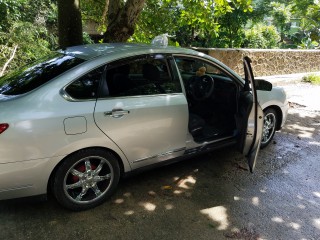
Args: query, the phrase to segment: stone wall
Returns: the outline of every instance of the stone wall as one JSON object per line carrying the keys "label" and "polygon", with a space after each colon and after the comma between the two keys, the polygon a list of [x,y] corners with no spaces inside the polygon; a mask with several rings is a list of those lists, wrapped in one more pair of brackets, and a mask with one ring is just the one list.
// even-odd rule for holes
{"label": "stone wall", "polygon": [[203,52],[219,60],[241,75],[243,75],[243,65],[242,60],[244,56],[250,57],[252,61],[252,65],[255,76],[263,76],[278,75],[298,73],[315,72],[320,71],[320,50],[298,50],[276,49],[227,49],[205,48],[196,48],[196,50]]}

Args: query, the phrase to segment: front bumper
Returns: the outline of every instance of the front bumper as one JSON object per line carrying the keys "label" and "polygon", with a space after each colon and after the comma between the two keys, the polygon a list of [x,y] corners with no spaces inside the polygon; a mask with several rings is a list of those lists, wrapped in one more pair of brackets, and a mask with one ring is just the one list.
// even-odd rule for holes
{"label": "front bumper", "polygon": [[284,125],[287,119],[289,108],[290,108],[289,103],[287,100],[286,103],[281,107],[282,113],[282,117],[283,115],[281,125],[280,127],[282,128]]}

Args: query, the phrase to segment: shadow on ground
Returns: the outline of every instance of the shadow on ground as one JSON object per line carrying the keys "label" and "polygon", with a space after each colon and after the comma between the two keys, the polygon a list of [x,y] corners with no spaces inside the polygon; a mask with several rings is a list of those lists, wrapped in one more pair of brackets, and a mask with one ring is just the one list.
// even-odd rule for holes
{"label": "shadow on ground", "polygon": [[63,209],[49,196],[49,201],[41,203],[0,202],[0,239],[7,239],[147,239],[302,239],[320,239],[320,188],[318,184],[320,178],[316,169],[320,168],[318,157],[319,151],[320,125],[312,113],[291,109],[286,128],[281,132],[277,133],[273,144],[260,152],[260,156],[254,174],[248,173],[245,159],[233,149],[224,149],[175,164],[140,174],[122,181],[117,192],[109,201],[94,209],[82,212],[71,212]]}

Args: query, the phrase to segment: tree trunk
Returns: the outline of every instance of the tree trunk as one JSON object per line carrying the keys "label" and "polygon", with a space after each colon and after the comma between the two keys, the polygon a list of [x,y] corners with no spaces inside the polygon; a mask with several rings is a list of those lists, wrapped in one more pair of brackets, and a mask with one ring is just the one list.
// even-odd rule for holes
{"label": "tree trunk", "polygon": [[65,48],[69,46],[80,45],[83,43],[82,28],[82,23],[80,7],[80,0],[58,0],[58,24],[59,40],[59,44],[61,48]]}
{"label": "tree trunk", "polygon": [[109,0],[105,0],[105,5],[102,17],[103,24],[104,22],[105,24],[106,20],[109,7]]}
{"label": "tree trunk", "polygon": [[109,2],[108,21],[108,25],[107,30],[104,34],[104,42],[126,42],[134,33],[135,25],[142,10],[144,6],[145,0],[127,0],[124,6],[121,6],[121,1],[117,0],[110,0]]}
{"label": "tree trunk", "polygon": [[16,51],[18,47],[18,45],[15,45],[10,57],[6,62],[3,67],[0,73],[0,77],[4,75],[4,73],[6,70],[6,69],[11,61],[14,59]]}

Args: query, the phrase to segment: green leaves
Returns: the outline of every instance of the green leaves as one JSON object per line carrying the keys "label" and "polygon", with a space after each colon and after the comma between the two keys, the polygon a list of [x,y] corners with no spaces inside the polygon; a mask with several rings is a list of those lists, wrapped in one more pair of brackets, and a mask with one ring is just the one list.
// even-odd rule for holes
{"label": "green leaves", "polygon": [[15,57],[8,67],[8,70],[16,68],[47,54],[52,49],[56,47],[57,43],[57,39],[55,35],[56,12],[55,5],[49,0],[0,0],[0,69],[9,57],[15,46],[18,46]]}
{"label": "green leaves", "polygon": [[[252,11],[251,0],[209,0],[205,1],[201,0],[165,0],[161,2],[153,0],[147,0],[145,8],[140,17],[135,33],[131,39],[131,41],[141,41],[150,42],[154,36],[164,33],[177,36],[173,39],[183,46],[200,46],[204,47],[209,46],[211,47],[220,32],[221,26],[230,23],[221,22],[226,14],[230,14],[236,11],[241,12],[245,14]],[[242,27],[242,21],[234,23]]]}
{"label": "green leaves", "polygon": [[256,24],[255,26],[249,29],[245,30],[245,36],[244,47],[249,48],[254,48],[265,49],[276,48],[278,47],[278,43],[280,40],[280,35],[275,27],[276,26],[268,26],[261,24]]}

